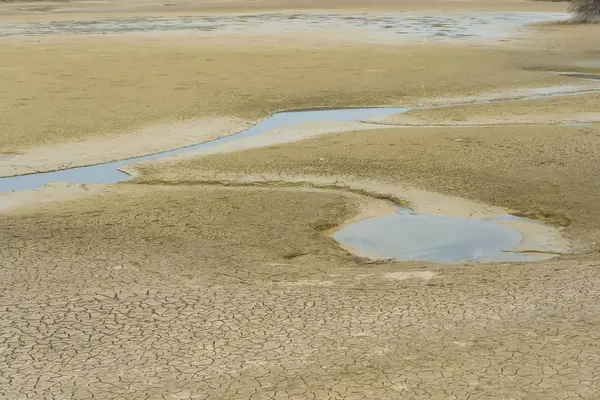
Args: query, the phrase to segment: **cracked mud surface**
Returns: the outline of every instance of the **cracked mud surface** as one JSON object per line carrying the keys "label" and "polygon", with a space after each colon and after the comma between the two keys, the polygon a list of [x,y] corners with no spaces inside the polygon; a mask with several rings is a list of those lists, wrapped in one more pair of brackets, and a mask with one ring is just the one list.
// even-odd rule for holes
{"label": "cracked mud surface", "polygon": [[380,264],[367,268],[317,231],[350,216],[364,197],[308,190],[304,193],[265,189],[238,189],[203,186],[160,187],[124,185],[103,196],[69,202],[22,214],[0,216],[2,227],[2,294],[0,395],[4,398],[248,399],[485,398],[556,399],[567,396],[591,399],[599,389],[599,335],[597,330],[600,294],[597,260],[583,257],[536,264],[460,265],[447,269],[433,264]]}

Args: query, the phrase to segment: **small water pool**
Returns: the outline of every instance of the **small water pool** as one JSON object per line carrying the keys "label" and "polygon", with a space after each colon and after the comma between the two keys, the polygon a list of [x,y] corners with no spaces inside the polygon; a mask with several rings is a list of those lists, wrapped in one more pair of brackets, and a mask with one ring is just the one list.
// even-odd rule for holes
{"label": "small water pool", "polygon": [[390,259],[398,261],[426,261],[442,263],[475,262],[528,261],[533,259],[532,255],[514,252],[515,247],[523,240],[520,232],[507,226],[500,225],[497,220],[509,218],[521,218],[501,216],[497,218],[485,220],[444,215],[434,215],[420,214],[407,210],[401,210],[397,215],[367,219],[348,225],[331,236],[337,241],[357,255],[374,259]]}

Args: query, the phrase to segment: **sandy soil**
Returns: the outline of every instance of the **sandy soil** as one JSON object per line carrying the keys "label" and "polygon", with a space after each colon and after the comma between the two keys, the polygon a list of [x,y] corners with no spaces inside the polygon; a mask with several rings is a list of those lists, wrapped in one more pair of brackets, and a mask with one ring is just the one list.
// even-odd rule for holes
{"label": "sandy soil", "polygon": [[513,101],[439,108],[410,110],[405,114],[395,115],[377,119],[377,121],[388,124],[425,125],[462,125],[485,124],[541,124],[579,122],[600,122],[600,93],[590,93],[574,96],[568,96],[522,101]]}
{"label": "sandy soil", "polygon": [[[487,219],[516,212],[512,210],[462,198],[428,191],[402,183],[387,183],[370,179],[340,176],[329,174],[325,176],[305,174],[296,176],[280,171],[276,174],[267,172],[271,168],[267,168],[259,174],[245,173],[232,174],[220,173],[212,171],[201,176],[195,168],[191,174],[182,175],[180,171],[172,171],[143,175],[133,182],[148,184],[202,184],[207,185],[216,184],[237,187],[261,187],[282,188],[286,190],[300,190],[310,188],[358,193],[374,199],[387,199],[389,204],[375,208],[363,207],[358,214],[326,232],[329,236],[347,225],[364,219],[392,215],[397,211],[393,205],[400,205],[423,214],[442,215],[450,215],[466,218]],[[560,228],[526,219],[497,221],[498,224],[510,227],[520,232],[523,240],[514,250],[531,253],[537,253],[537,259],[547,259],[581,249],[581,245],[575,248],[563,236]],[[142,166],[141,171],[148,171]]]}
{"label": "sandy soil", "polygon": [[[16,165],[30,165],[42,168],[105,160],[107,145],[96,145],[98,141],[77,144],[77,150],[87,156],[67,161],[60,155],[76,141],[84,141],[90,138],[136,136],[141,131],[172,123],[192,124],[196,121],[216,117],[236,118],[253,121],[281,109],[321,106],[406,105],[422,103],[426,99],[444,99],[473,96],[492,91],[505,91],[519,88],[574,84],[577,80],[552,74],[557,70],[594,71],[597,28],[547,24],[531,30],[514,42],[486,46],[410,43],[400,46],[368,46],[356,44],[358,37],[348,36],[341,43],[339,38],[329,41],[301,35],[293,39],[275,35],[229,38],[205,38],[201,33],[65,37],[16,37],[0,38],[0,79],[3,83],[0,92],[0,107],[3,117],[0,123],[0,155],[26,155],[22,162],[11,158]],[[179,143],[188,145],[188,139],[158,140],[154,137],[143,146],[135,145],[136,140],[123,140],[118,155],[137,156],[144,150],[168,149]],[[4,172],[8,157],[2,157]],[[16,173],[24,170],[17,166]]]}
{"label": "sandy soil", "polygon": [[0,176],[10,176],[27,174],[36,172],[51,171],[78,166],[95,164],[128,158],[132,156],[140,156],[192,145],[231,135],[249,127],[252,123],[236,118],[215,117],[202,120],[189,119],[178,123],[159,124],[138,129],[127,134],[120,134],[109,136],[94,137],[53,145],[40,146],[27,149],[0,159]]}
{"label": "sandy soil", "polygon": [[[339,48],[282,48],[278,46],[243,48],[238,44],[218,48],[189,40],[175,45],[167,40],[141,39],[129,40],[125,38],[73,38],[57,43],[51,38],[27,39],[1,39],[0,78],[4,82],[0,98],[3,120],[0,129],[0,147],[3,153],[97,136],[124,134],[148,125],[191,119],[202,119],[216,115],[255,120],[277,110],[318,106],[403,105],[424,97],[450,97],[509,87],[554,85],[574,81],[550,73],[522,70],[519,59],[526,55],[519,51],[479,48],[427,46],[420,45],[401,48],[352,46]],[[485,59],[485,67],[477,63]]]}

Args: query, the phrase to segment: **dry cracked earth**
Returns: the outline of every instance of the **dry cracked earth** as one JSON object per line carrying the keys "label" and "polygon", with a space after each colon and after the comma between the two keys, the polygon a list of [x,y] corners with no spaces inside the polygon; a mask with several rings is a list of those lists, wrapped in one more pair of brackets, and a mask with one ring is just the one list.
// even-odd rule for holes
{"label": "dry cracked earth", "polygon": [[143,187],[133,190],[114,189],[99,199],[92,198],[14,218],[2,216],[2,235],[1,394],[6,399],[206,399],[229,398],[235,399],[490,398],[506,399],[595,398],[599,388],[599,292],[598,257],[588,256],[542,264],[462,265],[403,264],[385,263],[368,265],[341,250],[319,231],[350,216],[361,199],[356,195],[329,192],[182,186],[178,187]]}
{"label": "dry cracked earth", "polygon": [[[579,97],[413,111],[392,121],[430,125],[482,124],[486,127],[419,126],[338,133],[280,146],[139,166],[142,175],[131,181],[92,190],[78,198],[0,212],[0,398],[9,400],[124,399],[470,399],[600,399],[600,211],[599,126],[556,126],[559,118],[589,118],[600,104],[597,93]],[[128,128],[196,117],[229,116],[252,121],[276,109],[313,106],[387,104],[399,106],[442,97],[465,96],[495,90],[567,84],[569,79],[552,74],[557,70],[598,73],[596,27],[544,25],[536,29],[533,41],[516,44],[445,47],[411,44],[401,48],[331,47],[304,43],[294,50],[263,44],[252,53],[245,42],[195,43],[195,36],[175,45],[168,39],[45,38],[1,38],[0,87],[0,143],[4,152],[18,156],[24,149],[128,132]],[[506,208],[557,225],[573,244],[573,251],[551,260],[529,263],[461,264],[373,261],[352,256],[327,235],[365,209],[389,206],[387,199],[341,187],[315,188],[310,179],[338,177],[408,185]],[[477,2],[472,8],[558,9],[558,4]],[[368,7],[359,1],[328,1],[331,7]],[[466,1],[454,6],[438,1],[421,7],[472,7]],[[113,3],[71,3],[71,7],[108,7]],[[246,176],[263,176],[257,184],[242,183]],[[306,179],[305,184],[288,182],[285,177]],[[253,6],[277,8],[271,0]],[[153,12],[165,5],[147,2]],[[236,1],[221,6],[231,11]],[[125,1],[122,11],[134,7]]]}

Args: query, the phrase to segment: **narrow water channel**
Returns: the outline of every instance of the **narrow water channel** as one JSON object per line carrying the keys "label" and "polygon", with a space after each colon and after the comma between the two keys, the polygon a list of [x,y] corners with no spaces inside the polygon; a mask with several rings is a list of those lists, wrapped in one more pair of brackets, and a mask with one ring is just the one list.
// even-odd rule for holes
{"label": "narrow water channel", "polygon": [[290,111],[277,113],[250,128],[236,134],[199,144],[158,153],[89,166],[78,167],[55,171],[0,178],[0,194],[13,191],[38,189],[52,182],[63,182],[75,184],[105,184],[121,182],[130,179],[129,175],[119,170],[122,166],[139,162],[157,159],[231,142],[255,136],[267,131],[302,123],[321,121],[350,121],[405,112],[406,108],[397,108],[378,107],[374,108],[358,108],[326,109],[299,111]]}

